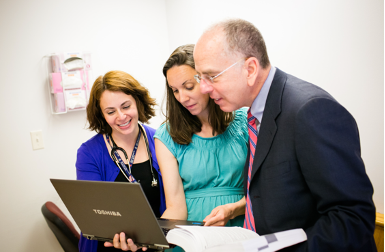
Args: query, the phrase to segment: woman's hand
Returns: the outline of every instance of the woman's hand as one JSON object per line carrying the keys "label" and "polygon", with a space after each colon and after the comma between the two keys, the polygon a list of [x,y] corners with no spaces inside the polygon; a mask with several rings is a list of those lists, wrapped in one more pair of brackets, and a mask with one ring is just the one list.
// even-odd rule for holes
{"label": "woman's hand", "polygon": [[213,209],[211,213],[207,216],[206,215],[205,219],[202,221],[205,222],[205,226],[224,226],[230,219],[234,219],[236,217],[245,213],[245,203],[246,205],[245,197],[242,198],[242,199],[237,202],[233,203],[231,203],[219,206]]}
{"label": "woman's hand", "polygon": [[126,251],[130,250],[131,251],[136,251],[139,249],[143,249],[141,250],[145,251],[148,249],[145,247],[137,247],[132,240],[133,239],[128,238],[126,241],[126,236],[124,232],[119,233],[121,234],[115,234],[113,241],[113,243],[109,242],[105,242],[104,245],[106,247],[114,247],[121,250]]}
{"label": "woman's hand", "polygon": [[225,204],[227,205],[222,205],[217,207],[213,209],[211,213],[207,216],[205,218],[203,221],[205,226],[225,226],[226,224],[231,218],[233,214],[233,207],[229,206],[232,204]]}

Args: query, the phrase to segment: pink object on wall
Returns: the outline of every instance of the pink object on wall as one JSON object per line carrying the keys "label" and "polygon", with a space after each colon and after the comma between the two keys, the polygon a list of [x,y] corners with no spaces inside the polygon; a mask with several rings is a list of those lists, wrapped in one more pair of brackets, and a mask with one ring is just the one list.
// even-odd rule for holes
{"label": "pink object on wall", "polygon": [[66,110],[65,106],[64,93],[54,93],[53,98],[54,96],[54,109],[56,113],[59,112],[65,112]]}
{"label": "pink object on wall", "polygon": [[61,85],[62,78],[61,73],[51,73],[50,76],[50,89],[51,93],[63,93],[63,87]]}

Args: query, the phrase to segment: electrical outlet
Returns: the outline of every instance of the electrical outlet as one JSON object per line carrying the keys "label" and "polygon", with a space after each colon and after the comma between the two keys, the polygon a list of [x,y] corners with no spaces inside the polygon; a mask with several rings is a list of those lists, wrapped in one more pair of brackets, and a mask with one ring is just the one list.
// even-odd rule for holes
{"label": "electrical outlet", "polygon": [[43,149],[44,147],[42,131],[41,130],[39,131],[31,131],[30,133],[31,137],[32,145],[33,150]]}

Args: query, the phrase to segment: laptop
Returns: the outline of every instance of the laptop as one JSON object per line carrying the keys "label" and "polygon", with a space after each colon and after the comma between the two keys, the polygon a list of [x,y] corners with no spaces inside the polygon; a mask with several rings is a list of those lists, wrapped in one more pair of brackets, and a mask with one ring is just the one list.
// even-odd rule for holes
{"label": "laptop", "polygon": [[203,226],[204,222],[194,221],[163,219],[157,219],[154,214],[150,205],[139,183],[112,182],[100,181],[65,180],[59,179],[50,179],[52,184],[83,234],[86,239],[112,242],[113,238],[116,233],[124,232],[127,238],[132,238],[136,245],[156,249],[166,249],[174,246],[168,244],[166,237],[168,231],[178,225],[194,225]]}

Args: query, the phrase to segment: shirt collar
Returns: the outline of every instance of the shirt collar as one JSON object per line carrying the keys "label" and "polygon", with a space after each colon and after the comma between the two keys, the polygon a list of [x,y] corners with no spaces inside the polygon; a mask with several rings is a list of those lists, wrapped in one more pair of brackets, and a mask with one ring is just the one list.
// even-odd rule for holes
{"label": "shirt collar", "polygon": [[258,121],[261,125],[264,110],[267,98],[276,70],[275,66],[271,66],[271,68],[269,72],[269,74],[262,87],[259,93],[253,102],[250,108],[251,113]]}

